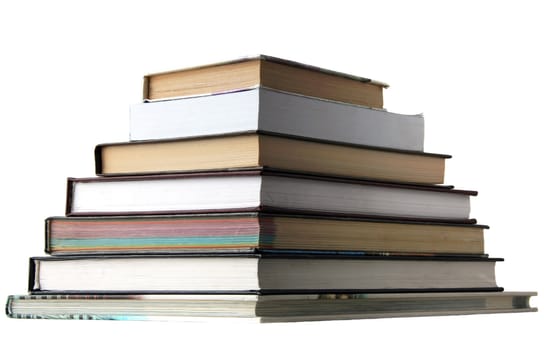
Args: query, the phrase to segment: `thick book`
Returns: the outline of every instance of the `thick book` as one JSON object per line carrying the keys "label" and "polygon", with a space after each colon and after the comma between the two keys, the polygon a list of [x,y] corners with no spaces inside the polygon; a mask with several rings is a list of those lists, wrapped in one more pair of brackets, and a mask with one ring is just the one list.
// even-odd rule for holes
{"label": "thick book", "polygon": [[444,181],[445,159],[450,156],[417,152],[404,152],[387,149],[380,149],[296,138],[290,136],[255,133],[238,134],[154,141],[112,143],[97,145],[95,149],[96,174],[101,175],[116,175],[170,173],[189,171],[201,171],[258,167],[266,167],[290,171],[386,181],[429,184],[440,184]]}
{"label": "thick book", "polygon": [[339,320],[402,317],[458,315],[525,312],[534,312],[538,309],[530,306],[530,298],[538,294],[534,292],[462,292],[460,293],[387,293],[357,294],[353,293],[256,295],[230,295],[175,294],[163,295],[105,295],[101,294],[71,295],[62,294],[46,295],[27,295],[9,296],[6,305],[6,316],[19,319],[105,320],[173,321],[194,320],[226,321],[231,323],[234,319],[261,322],[285,322]]}
{"label": "thick book", "polygon": [[325,99],[334,100],[377,108],[383,108],[383,90],[387,85],[377,81],[301,63],[264,55],[233,60],[173,71],[145,75],[144,79],[143,100],[149,100],[170,99],[188,96],[218,93],[262,86],[288,92]]}
{"label": "thick book", "polygon": [[313,291],[327,292],[434,291],[501,291],[495,280],[495,263],[501,259],[482,258],[394,257],[378,257],[345,255],[281,254],[192,254],[147,256],[137,255],[131,256],[125,255],[96,257],[86,256],[58,257],[35,257],[30,259],[29,289],[31,293],[155,293],[241,293],[256,292],[266,294],[293,292],[297,293]]}
{"label": "thick book", "polygon": [[370,219],[250,212],[248,213],[128,216],[54,217],[46,218],[46,253],[54,255],[109,254],[215,252],[300,251],[319,253],[341,252],[345,253],[375,255],[484,255],[484,230],[488,226],[469,224],[442,224],[434,222],[424,222],[393,220],[374,220]]}
{"label": "thick book", "polygon": [[379,147],[417,151],[424,151],[424,119],[421,114],[415,115],[399,114],[361,106],[288,93],[267,88],[260,87],[252,89],[219,94],[137,104],[130,106],[130,141],[200,136],[251,131],[270,132],[324,140]]}
{"label": "thick book", "polygon": [[346,216],[392,217],[459,222],[474,222],[470,218],[470,197],[478,193],[474,191],[455,190],[445,186],[430,186],[389,183],[281,172],[264,169],[260,170],[230,171],[160,175],[113,177],[68,178],[68,186],[66,215],[119,215],[215,212],[231,212],[267,210]]}

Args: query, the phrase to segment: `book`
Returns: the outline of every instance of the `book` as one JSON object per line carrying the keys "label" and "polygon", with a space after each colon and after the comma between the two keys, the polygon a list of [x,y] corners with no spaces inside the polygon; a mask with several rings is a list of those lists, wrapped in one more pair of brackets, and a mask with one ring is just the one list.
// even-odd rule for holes
{"label": "book", "polygon": [[424,119],[421,114],[415,115],[399,114],[372,108],[288,93],[263,87],[218,94],[136,104],[130,106],[130,119],[129,133],[131,141],[199,136],[254,131],[270,132],[324,140],[379,147],[417,151],[424,151]]}
{"label": "book", "polygon": [[6,307],[6,313],[9,317],[19,319],[107,320],[191,320],[225,320],[230,323],[235,319],[260,322],[282,322],[340,320],[375,318],[481,314],[494,313],[534,312],[538,309],[530,306],[530,298],[537,294],[532,292],[471,292],[453,293],[386,293],[358,294],[353,293],[256,295],[234,295],[230,294],[204,295],[177,294],[159,295],[88,295],[66,295],[62,294],[44,295],[27,295],[9,296]]}
{"label": "book", "polygon": [[51,217],[46,220],[46,252],[53,255],[104,254],[211,252],[305,251],[317,253],[348,252],[355,254],[380,255],[484,255],[484,230],[488,226],[469,224],[444,224],[433,222],[425,222],[300,215],[273,213],[250,212],[248,213],[173,215],[68,217]]}
{"label": "book", "polygon": [[474,222],[470,218],[470,197],[478,193],[474,191],[456,190],[446,186],[431,186],[388,183],[281,172],[268,169],[250,169],[242,171],[230,171],[138,176],[75,178],[68,178],[68,186],[66,214],[70,216],[85,215],[119,215],[215,212],[229,212],[251,211],[267,209],[276,211],[351,216],[393,217],[423,220],[436,220],[456,222]]}
{"label": "book", "polygon": [[321,292],[384,291],[495,291],[502,290],[495,282],[495,263],[502,260],[488,258],[388,257],[341,255],[284,254],[192,254],[159,256],[125,255],[96,257],[82,256],[60,257],[35,257],[30,259],[29,289],[30,293],[152,293],[250,293],[257,292],[265,294],[317,291]]}
{"label": "book", "polygon": [[293,93],[325,99],[334,100],[377,108],[383,108],[383,90],[387,84],[370,79],[265,55],[254,56],[179,70],[146,75],[144,79],[143,100],[149,100],[170,99],[179,97],[218,93],[262,86]]}
{"label": "book", "polygon": [[285,136],[255,133],[240,134],[153,141],[109,143],[97,145],[95,149],[96,174],[104,175],[149,174],[190,171],[199,171],[263,167],[279,169],[290,171],[387,181],[430,184],[441,184],[444,179],[445,159],[450,156],[417,152],[404,152],[343,144],[316,141]]}

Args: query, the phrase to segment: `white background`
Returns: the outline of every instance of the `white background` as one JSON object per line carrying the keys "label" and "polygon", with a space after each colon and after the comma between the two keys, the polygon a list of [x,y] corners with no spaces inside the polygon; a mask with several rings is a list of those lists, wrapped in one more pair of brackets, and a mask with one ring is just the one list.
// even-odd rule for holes
{"label": "white background", "polygon": [[[492,227],[486,234],[486,248],[490,255],[507,259],[497,266],[497,282],[508,290],[544,292],[542,265],[542,152],[544,56],[542,49],[544,26],[539,1],[377,1],[372,4],[362,1],[301,2],[289,1],[176,1],[23,1],[3,1],[0,7],[0,63],[2,193],[2,250],[0,297],[4,303],[8,294],[26,294],[28,256],[43,255],[43,221],[47,216],[64,214],[66,176],[94,176],[93,149],[96,143],[128,140],[128,106],[141,100],[142,76],[146,74],[262,53],[385,81],[391,85],[384,98],[388,111],[426,114],[426,151],[453,154],[447,165],[446,183],[480,192],[473,200],[473,217]],[[180,347],[201,348],[255,348],[276,349],[280,346],[329,349],[342,347],[431,348],[542,348],[543,318],[540,313],[373,320],[269,325],[232,325],[136,322],[50,321],[13,320],[0,316],[2,343],[17,340],[35,348],[74,347],[86,349],[115,346],[126,348]],[[541,297],[536,297],[532,304],[539,306]]]}

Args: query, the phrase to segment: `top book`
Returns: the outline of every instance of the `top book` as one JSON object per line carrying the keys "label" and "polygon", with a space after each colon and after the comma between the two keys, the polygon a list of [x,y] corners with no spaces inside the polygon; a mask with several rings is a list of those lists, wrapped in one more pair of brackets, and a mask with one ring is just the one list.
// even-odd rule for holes
{"label": "top book", "polygon": [[171,99],[189,96],[213,94],[231,91],[247,89],[261,86],[302,95],[343,102],[375,108],[383,108],[383,91],[387,84],[369,79],[270,56],[261,55],[257,56],[173,71],[145,75],[143,97],[144,101]]}

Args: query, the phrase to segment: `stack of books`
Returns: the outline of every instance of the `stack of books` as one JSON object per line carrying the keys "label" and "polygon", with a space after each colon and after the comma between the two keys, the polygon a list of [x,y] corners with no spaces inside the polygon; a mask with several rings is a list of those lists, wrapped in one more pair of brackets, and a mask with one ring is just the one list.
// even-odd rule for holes
{"label": "stack of books", "polygon": [[145,76],[143,103],[132,106],[130,113],[130,142],[97,145],[95,152],[97,178],[68,178],[66,216],[46,219],[46,252],[52,256],[30,258],[29,295],[8,297],[7,314],[15,318],[114,319],[248,318],[266,322],[536,311],[528,304],[533,292],[504,292],[495,281],[495,264],[502,259],[490,258],[484,251],[484,227],[470,217],[470,201],[476,192],[443,185],[446,155],[425,153],[423,116],[390,113],[383,108],[384,83],[269,56],[262,56]]}

